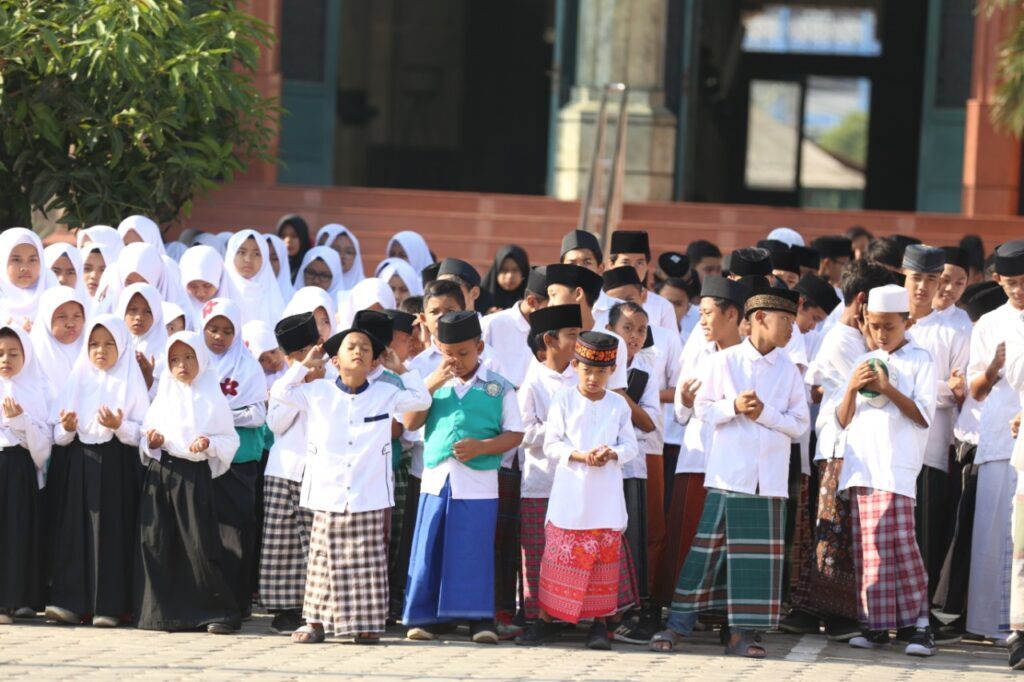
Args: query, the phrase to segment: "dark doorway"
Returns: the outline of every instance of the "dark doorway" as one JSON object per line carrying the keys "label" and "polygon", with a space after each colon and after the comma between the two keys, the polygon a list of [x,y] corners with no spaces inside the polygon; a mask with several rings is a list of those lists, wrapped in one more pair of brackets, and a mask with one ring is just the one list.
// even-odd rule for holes
{"label": "dark doorway", "polygon": [[342,4],[339,68],[338,124],[335,135],[335,183],[344,185],[540,194],[545,191],[554,0],[521,0],[513,3],[460,0],[345,0]]}

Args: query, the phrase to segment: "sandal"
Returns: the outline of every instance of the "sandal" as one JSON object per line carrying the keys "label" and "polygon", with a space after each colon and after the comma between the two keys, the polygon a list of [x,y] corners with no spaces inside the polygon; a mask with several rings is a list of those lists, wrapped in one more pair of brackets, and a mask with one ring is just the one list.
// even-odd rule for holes
{"label": "sandal", "polygon": [[650,650],[660,653],[669,653],[673,651],[685,637],[669,629],[665,629],[655,634],[650,641],[648,645]]}
{"label": "sandal", "polygon": [[374,645],[379,643],[381,638],[379,633],[363,632],[365,633],[359,633],[355,636],[354,641],[355,644],[370,645]]}
{"label": "sandal", "polygon": [[736,628],[732,628],[730,633],[738,638],[735,642],[727,645],[724,653],[727,655],[736,655],[748,658],[759,659],[767,658],[766,648],[760,644],[761,639],[760,634],[756,631]]}
{"label": "sandal", "polygon": [[308,644],[312,644],[323,643],[326,638],[325,630],[307,624],[298,628],[292,633],[291,638],[293,643]]}

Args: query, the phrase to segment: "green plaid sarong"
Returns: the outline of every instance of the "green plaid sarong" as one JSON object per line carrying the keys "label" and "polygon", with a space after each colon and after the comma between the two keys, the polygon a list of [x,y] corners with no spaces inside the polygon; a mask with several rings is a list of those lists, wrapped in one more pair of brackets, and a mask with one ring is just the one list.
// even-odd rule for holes
{"label": "green plaid sarong", "polygon": [[695,539],[680,574],[671,608],[680,613],[722,610],[727,612],[729,625],[733,627],[766,630],[776,627],[779,622],[784,561],[785,500],[709,489]]}

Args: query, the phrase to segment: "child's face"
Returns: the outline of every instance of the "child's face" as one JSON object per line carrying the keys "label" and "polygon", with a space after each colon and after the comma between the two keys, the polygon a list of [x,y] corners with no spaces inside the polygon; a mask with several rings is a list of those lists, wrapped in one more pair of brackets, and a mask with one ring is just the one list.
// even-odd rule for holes
{"label": "child's face", "polygon": [[339,372],[352,373],[369,373],[373,366],[374,361],[372,344],[365,334],[357,332],[352,332],[345,336],[337,353],[331,360]]}
{"label": "child's face", "polygon": [[423,323],[418,319],[413,326],[413,332],[410,336],[408,354],[408,358],[414,357],[423,351],[425,346],[422,336],[422,328],[419,326]]}
{"label": "child's face", "polygon": [[281,265],[275,248],[268,241],[268,258],[273,272],[275,276],[279,275]]}
{"label": "child's face", "polygon": [[320,336],[320,341],[323,342],[327,340],[332,334],[332,327],[329,315],[323,307],[318,307],[313,312],[314,319]]}
{"label": "child's face", "polygon": [[904,286],[908,290],[909,302],[912,306],[919,306],[923,308],[930,308],[938,290],[940,277],[940,273],[923,273],[907,270],[903,270],[906,277]]}
{"label": "child's face", "polygon": [[400,361],[404,362],[409,356],[411,339],[411,335],[403,331],[394,330],[390,348],[394,350]]}
{"label": "child's face", "polygon": [[750,318],[752,335],[756,332],[759,338],[767,341],[777,348],[783,348],[788,344],[792,336],[793,326],[795,319],[795,314],[772,310],[774,311],[757,311]]}
{"label": "child's face", "polygon": [[596,366],[580,362],[578,359],[574,358],[571,363],[577,374],[579,382],[579,389],[584,395],[591,396],[600,396],[604,390],[615,367],[601,366]]}
{"label": "child's face", "polygon": [[799,283],[800,275],[797,273],[784,270],[773,270],[772,275],[785,283],[787,287],[791,289]]}
{"label": "child's face", "polygon": [[11,251],[7,265],[8,278],[16,287],[25,289],[33,287],[39,279],[41,265],[38,252],[32,244],[18,244]]}
{"label": "child's face", "polygon": [[699,324],[706,340],[718,342],[725,338],[737,329],[738,322],[736,312],[731,308],[724,312],[713,298],[709,297],[700,298],[699,309],[700,316]]}
{"label": "child's face", "polygon": [[138,273],[133,272],[128,274],[124,281],[124,286],[129,286],[133,284],[141,283],[148,284],[148,281],[142,275]]}
{"label": "child's face", "polygon": [[82,333],[84,327],[85,317],[83,308],[78,302],[70,301],[62,304],[56,308],[51,319],[52,334],[57,341],[63,344],[71,344],[78,340]]}
{"label": "child's face", "polygon": [[20,340],[15,337],[4,336],[0,338],[0,376],[6,379],[10,379],[16,375],[23,369],[25,361],[24,352]]}
{"label": "child's face", "polygon": [[547,286],[548,302],[548,306],[553,306],[569,304],[582,304],[582,290],[578,287],[573,288],[562,284],[552,284]]}
{"label": "child's face", "polygon": [[409,259],[404,247],[396,240],[393,240],[389,250],[388,257],[399,258],[408,261]]}
{"label": "child's face", "polygon": [[219,355],[225,353],[232,345],[235,335],[235,330],[233,325],[229,319],[219,315],[210,319],[204,327],[204,340],[209,350],[214,353]]}
{"label": "child's face", "polygon": [[545,335],[545,357],[550,359],[550,362],[559,368],[563,368],[569,364],[572,359],[576,342],[581,331],[581,328],[565,328],[558,330],[558,334],[554,336]]}
{"label": "child's face", "polygon": [[263,262],[263,258],[256,240],[252,237],[248,237],[239,247],[234,256],[233,263],[237,272],[247,279],[254,277],[261,269]]}
{"label": "child's face", "polygon": [[168,354],[168,368],[174,378],[179,381],[189,386],[196,377],[199,371],[199,366],[197,357],[195,351],[187,344],[177,341],[170,348]]}
{"label": "child's face", "polygon": [[477,368],[479,364],[479,357],[485,346],[480,338],[468,340],[453,344],[437,343],[444,361],[454,360],[457,368],[457,374],[460,378],[464,379],[471,375]]}
{"label": "child's face", "polygon": [[51,265],[51,270],[57,278],[59,284],[73,288],[77,285],[77,273],[71,261],[67,255],[62,255]]}
{"label": "child's face", "polygon": [[301,247],[301,241],[295,228],[290,224],[285,224],[281,230],[280,236],[284,242],[289,256],[293,256],[297,255]]}
{"label": "child's face", "polygon": [[282,370],[285,366],[285,357],[283,351],[279,348],[264,352],[259,355],[259,362],[265,374],[273,374]]}
{"label": "child's face", "polygon": [[661,288],[660,295],[672,304],[677,322],[679,325],[682,319],[688,311],[690,306],[690,300],[687,292],[674,286],[666,285]]}
{"label": "child's face", "polygon": [[939,310],[945,310],[959,301],[968,283],[968,272],[956,265],[946,264],[940,277],[938,289],[932,303],[933,307]]}
{"label": "child's face", "polygon": [[106,265],[102,255],[98,250],[93,250],[86,258],[84,262],[83,273],[86,288],[90,296],[94,296],[97,290],[102,276],[106,269]]}
{"label": "child's face", "polygon": [[125,246],[143,241],[142,237],[134,230],[128,230],[122,238],[122,242]]}
{"label": "child's face", "polygon": [[618,267],[629,266],[634,267],[641,281],[645,281],[649,264],[646,254],[642,253],[624,253],[622,254],[616,254],[615,260],[611,262],[610,267]]}
{"label": "child's face", "polygon": [[462,311],[462,308],[456,300],[448,295],[443,297],[431,297],[424,300],[424,312],[420,314],[421,322],[425,324],[432,337],[436,338],[438,321],[443,315],[452,312]]}
{"label": "child's face", "polygon": [[908,316],[898,313],[883,313],[867,311],[866,318],[869,331],[876,348],[889,352],[896,350],[903,344],[907,330],[910,328],[911,322]]}
{"label": "child's face", "polygon": [[636,353],[640,351],[647,337],[648,321],[647,316],[642,313],[623,310],[619,321],[610,329],[623,338],[626,344],[629,360],[632,360]]}
{"label": "child's face", "polygon": [[642,304],[642,292],[640,287],[636,285],[626,285],[606,290],[606,294],[611,297],[619,300],[638,304]]}
{"label": "child's face", "polygon": [[184,316],[178,316],[165,325],[167,332],[169,336],[180,331],[185,331],[185,320]]}
{"label": "child's face", "polygon": [[524,275],[520,270],[518,263],[512,257],[507,257],[502,261],[500,269],[497,276],[497,282],[500,287],[507,291],[514,291],[522,284]]}
{"label": "child's face", "polygon": [[396,306],[401,306],[402,302],[410,296],[410,292],[404,281],[397,275],[394,275],[389,279],[388,283],[394,295],[396,302]]}
{"label": "child's face", "polygon": [[153,313],[146,298],[140,294],[134,294],[130,300],[126,309],[124,320],[130,331],[134,336],[139,337],[147,333],[153,325],[154,320]]}
{"label": "child's face", "polygon": [[112,334],[103,326],[95,326],[92,331],[88,340],[88,356],[91,363],[99,370],[106,371],[114,367],[118,359],[118,350]]}
{"label": "child's face", "polygon": [[338,253],[342,266],[342,270],[345,274],[350,271],[354,263],[357,253],[354,244],[348,235],[340,234],[335,239],[330,246],[334,250]]}
{"label": "child's face", "polygon": [[452,275],[448,274],[443,274],[438,277],[439,280],[445,280],[456,281],[459,285],[461,291],[466,302],[466,310],[472,310],[477,299],[480,293],[480,288],[475,286],[471,287],[467,286],[464,282]]}
{"label": "child's face", "polygon": [[692,266],[697,275],[702,280],[710,275],[722,275],[722,257],[704,257]]}
{"label": "child's face", "polygon": [[305,286],[315,286],[324,289],[325,291],[330,289],[333,279],[333,275],[328,265],[321,258],[316,258],[309,263],[305,269],[303,275]]}
{"label": "child's face", "polygon": [[1010,276],[1001,276],[997,274],[993,278],[1002,288],[1007,295],[1012,307],[1017,310],[1024,310],[1024,275]]}
{"label": "child's face", "polygon": [[599,261],[594,253],[589,249],[574,249],[565,253],[561,259],[562,264],[570,264],[585,268],[599,274],[601,270]]}
{"label": "child's face", "polygon": [[825,311],[821,307],[814,305],[808,305],[805,299],[801,298],[799,309],[796,317],[796,321],[801,333],[806,334],[827,318]]}
{"label": "child's face", "polygon": [[850,259],[847,255],[836,259],[828,258],[821,258],[821,272],[827,276],[828,281],[836,286],[840,281],[843,268],[850,263]]}

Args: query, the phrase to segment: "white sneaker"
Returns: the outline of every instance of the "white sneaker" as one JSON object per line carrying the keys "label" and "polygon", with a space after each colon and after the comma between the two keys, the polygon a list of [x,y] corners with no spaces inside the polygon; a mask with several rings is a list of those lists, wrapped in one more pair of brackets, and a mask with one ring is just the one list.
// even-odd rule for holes
{"label": "white sneaker", "polygon": [[14,617],[10,614],[6,612],[0,612],[0,625],[11,625],[14,621]]}
{"label": "white sneaker", "polygon": [[79,615],[65,608],[49,605],[45,609],[45,618],[62,623],[76,625],[81,622]]}
{"label": "white sneaker", "polygon": [[107,628],[115,628],[119,626],[120,622],[118,618],[110,616],[94,616],[92,623],[94,627]]}

